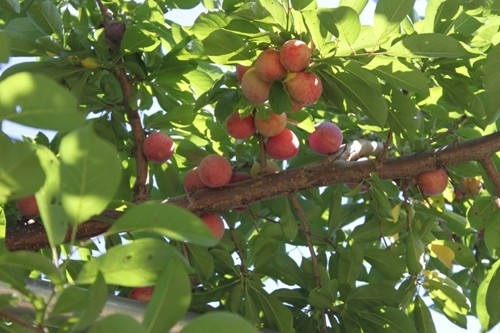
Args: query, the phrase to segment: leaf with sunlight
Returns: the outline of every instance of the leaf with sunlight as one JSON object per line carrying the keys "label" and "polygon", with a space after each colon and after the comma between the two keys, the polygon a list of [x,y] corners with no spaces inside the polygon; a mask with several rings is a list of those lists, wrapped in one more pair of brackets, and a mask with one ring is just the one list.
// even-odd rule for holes
{"label": "leaf with sunlight", "polygon": [[60,152],[61,166],[60,170],[61,182],[61,200],[64,211],[73,224],[79,224],[102,212],[112,200],[118,187],[121,177],[121,164],[117,151],[109,143],[98,136],[90,126],[86,126],[70,133],[63,138],[60,145]]}

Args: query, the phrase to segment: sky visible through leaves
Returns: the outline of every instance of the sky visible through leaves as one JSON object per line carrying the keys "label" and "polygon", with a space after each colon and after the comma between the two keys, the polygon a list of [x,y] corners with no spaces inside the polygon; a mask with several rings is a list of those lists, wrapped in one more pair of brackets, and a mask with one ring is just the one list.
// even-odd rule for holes
{"label": "sky visible through leaves", "polygon": [[[480,332],[480,325],[477,318],[468,316],[468,329],[464,330],[454,325],[442,315],[435,312],[431,311],[438,332],[469,333]],[[184,25],[191,25],[199,14],[205,9],[200,5],[190,10],[186,15],[186,10],[173,10],[167,14],[167,18],[177,23]],[[2,130],[11,137],[16,139],[20,139],[24,136],[35,136],[40,130],[16,124],[5,120],[2,125]],[[373,13],[375,9],[376,1],[373,0],[369,2],[361,16],[362,24],[373,24]],[[290,248],[290,256],[300,263],[301,256],[308,257],[306,249]],[[9,66],[25,61],[30,58],[19,57],[15,58],[11,57],[9,63],[5,65],[0,65],[0,74]],[[334,7],[338,5],[339,0],[317,0],[319,7]],[[416,0],[415,9],[419,15],[423,15],[426,5],[426,0]],[[274,281],[270,280],[266,285],[268,291],[284,286],[276,284]],[[44,131],[44,132],[50,139],[56,132]],[[500,326],[490,331],[493,333],[500,333]],[[157,110],[160,108],[158,104],[154,104],[151,110]],[[430,299],[427,304],[431,304]]]}

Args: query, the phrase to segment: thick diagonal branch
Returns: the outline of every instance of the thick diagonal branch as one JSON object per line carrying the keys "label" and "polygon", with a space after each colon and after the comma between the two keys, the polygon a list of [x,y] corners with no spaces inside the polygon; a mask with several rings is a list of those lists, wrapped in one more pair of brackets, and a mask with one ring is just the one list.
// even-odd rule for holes
{"label": "thick diagonal branch", "polygon": [[[479,138],[436,149],[429,152],[418,153],[399,157],[390,157],[381,162],[370,160],[351,162],[339,159],[328,162],[283,171],[278,173],[268,174],[258,178],[232,184],[223,188],[202,190],[186,196],[168,198],[163,202],[174,204],[201,215],[213,212],[221,212],[226,210],[279,196],[286,195],[312,188],[352,182],[359,182],[375,173],[382,179],[411,178],[425,171],[433,170],[438,166],[452,166],[469,161],[481,161],[500,150],[500,132]],[[27,226],[18,225],[7,229],[6,245],[10,250],[29,249],[34,250],[48,246],[48,242],[42,228],[36,233],[31,233],[32,238],[28,241],[24,240]],[[79,232],[78,239],[83,239],[99,235],[107,228],[107,224],[97,221],[92,221],[79,227]],[[91,222],[92,228],[86,227]]]}

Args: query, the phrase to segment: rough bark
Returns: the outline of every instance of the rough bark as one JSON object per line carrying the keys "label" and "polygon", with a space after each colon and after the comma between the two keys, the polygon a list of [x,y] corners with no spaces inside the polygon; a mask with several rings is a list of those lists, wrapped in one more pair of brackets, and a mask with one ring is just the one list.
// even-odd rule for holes
{"label": "rough bark", "polygon": [[[372,173],[376,173],[381,179],[412,178],[422,172],[432,170],[440,166],[449,167],[469,161],[484,161],[500,150],[500,133],[494,133],[480,138],[439,148],[432,151],[419,153],[398,157],[389,157],[380,162],[375,159],[350,162],[340,159],[331,161],[327,159],[321,163],[288,170],[237,183],[218,189],[201,190],[190,195],[168,198],[164,202],[180,206],[200,215],[212,212],[219,212],[240,206],[317,187],[360,181],[369,178]],[[35,250],[49,246],[47,238],[41,226],[37,225],[17,225],[8,229],[5,242],[8,250],[19,250],[24,249]],[[78,239],[85,239],[102,234],[110,225],[94,219],[79,226]],[[106,212],[116,218],[121,215],[117,212]]]}

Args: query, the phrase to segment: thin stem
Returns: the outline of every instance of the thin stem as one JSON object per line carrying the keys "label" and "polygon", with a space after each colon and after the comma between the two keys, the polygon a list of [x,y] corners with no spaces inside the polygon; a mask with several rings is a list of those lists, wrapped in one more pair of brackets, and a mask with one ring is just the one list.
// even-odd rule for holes
{"label": "thin stem", "polygon": [[495,188],[497,197],[500,197],[500,175],[491,157],[486,157],[482,159],[481,158],[480,162],[484,169],[488,177],[493,184]]}
{"label": "thin stem", "polygon": [[262,175],[267,173],[267,164],[266,153],[264,137],[260,134],[258,134],[259,147],[260,159],[260,170],[259,174]]}
{"label": "thin stem", "polygon": [[3,318],[9,321],[16,323],[21,326],[35,331],[36,332],[41,333],[45,333],[45,331],[43,327],[36,326],[26,321],[22,318],[14,314],[4,310],[0,310],[0,318]]}
{"label": "thin stem", "polygon": [[[321,288],[318,259],[315,251],[308,222],[305,215],[304,211],[297,198],[297,196],[295,193],[288,196],[298,216],[301,223],[306,240],[307,245],[311,256],[313,276],[316,285],[318,289]],[[320,324],[321,326],[320,331],[323,333],[327,333],[326,318],[326,313],[324,309],[322,311],[322,319]]]}
{"label": "thin stem", "polygon": [[229,229],[231,239],[234,245],[235,245],[236,251],[240,259],[241,264],[240,265],[240,271],[243,276],[246,272],[246,265],[244,256],[244,252],[239,243],[236,237],[234,227],[231,225]]}
{"label": "thin stem", "polygon": [[455,131],[466,122],[468,118],[467,117],[466,115],[463,115],[453,123],[452,124],[446,131],[435,135],[435,136],[431,138],[430,142],[435,142],[440,139],[448,136]]}
{"label": "thin stem", "polygon": [[313,276],[316,284],[319,289],[321,286],[319,272],[319,266],[317,257],[314,248],[310,230],[309,225],[304,212],[297,198],[296,194],[290,194],[289,198],[299,218],[306,240],[311,257],[312,263]]}
{"label": "thin stem", "polygon": [[138,111],[131,108],[129,103],[133,92],[132,86],[123,68],[120,68],[119,72],[115,76],[120,84],[123,96],[123,106],[127,113],[129,123],[131,127],[134,140],[133,154],[135,158],[137,170],[136,171],[136,181],[134,187],[134,191],[133,202],[142,202],[149,199],[148,186],[148,162],[143,151],[143,143],[145,139],[145,134]]}
{"label": "thin stem", "polygon": [[406,214],[406,218],[407,230],[410,231],[412,227],[412,220],[411,220],[409,204],[408,192],[407,188],[404,188],[403,190],[404,206]]}
{"label": "thin stem", "polygon": [[388,155],[388,152],[389,148],[391,145],[393,137],[393,133],[392,130],[389,130],[386,140],[384,144],[381,152],[380,152],[378,161],[383,163],[386,159]]}

